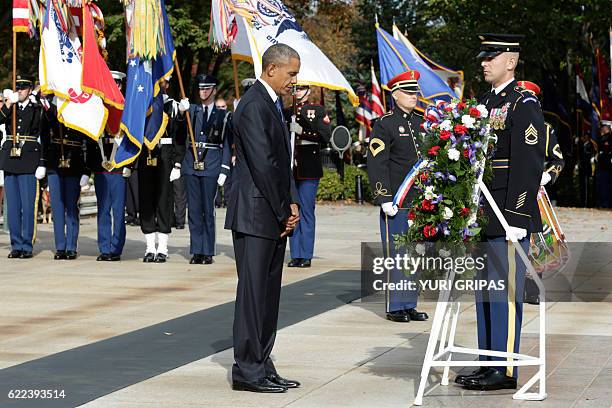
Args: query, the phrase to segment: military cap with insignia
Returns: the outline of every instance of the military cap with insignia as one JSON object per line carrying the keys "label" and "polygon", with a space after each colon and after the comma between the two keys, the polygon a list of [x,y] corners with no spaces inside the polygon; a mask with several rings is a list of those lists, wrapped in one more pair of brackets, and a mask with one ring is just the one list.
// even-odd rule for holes
{"label": "military cap with insignia", "polygon": [[520,87],[530,92],[536,96],[540,94],[541,90],[539,86],[536,84],[530,81],[518,81],[517,83],[519,87]]}
{"label": "military cap with insignia", "polygon": [[29,88],[32,88],[33,84],[33,82],[31,79],[24,76],[17,76],[16,81],[16,88],[17,90],[21,90]]}
{"label": "military cap with insignia", "polygon": [[197,85],[199,89],[207,89],[212,88],[217,86],[218,82],[217,78],[211,75],[205,74],[201,74],[196,77],[196,79]]}
{"label": "military cap with insignia", "polygon": [[411,92],[420,92],[420,88],[418,84],[418,80],[420,77],[420,73],[415,70],[408,70],[396,76],[387,82],[387,86],[392,93],[397,90],[401,90]]}
{"label": "military cap with insignia", "polygon": [[521,50],[520,42],[524,37],[524,35],[512,34],[502,34],[484,33],[477,35],[481,42],[480,52],[477,57],[478,59],[487,58],[493,58],[504,52],[520,52]]}

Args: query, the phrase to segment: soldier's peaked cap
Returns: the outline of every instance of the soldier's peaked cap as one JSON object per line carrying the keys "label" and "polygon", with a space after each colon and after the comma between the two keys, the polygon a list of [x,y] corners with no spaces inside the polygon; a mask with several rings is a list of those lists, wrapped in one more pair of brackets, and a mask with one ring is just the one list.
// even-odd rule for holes
{"label": "soldier's peaked cap", "polygon": [[478,35],[479,40],[481,41],[480,52],[476,58],[485,58],[489,57],[493,58],[504,52],[521,52],[520,40],[524,39],[524,35],[512,34],[504,34],[484,33]]}

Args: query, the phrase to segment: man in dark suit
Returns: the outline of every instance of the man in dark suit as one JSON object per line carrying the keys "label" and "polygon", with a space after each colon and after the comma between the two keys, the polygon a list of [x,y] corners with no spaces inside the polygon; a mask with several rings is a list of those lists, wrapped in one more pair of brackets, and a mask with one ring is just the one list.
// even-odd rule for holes
{"label": "man in dark suit", "polygon": [[234,117],[234,136],[237,156],[233,173],[233,186],[229,199],[225,228],[232,230],[238,279],[233,332],[235,362],[232,372],[234,390],[261,392],[284,392],[289,388],[297,388],[299,383],[279,376],[270,357],[276,336],[283,261],[288,236],[295,228],[299,220],[298,196],[292,174],[290,155],[291,150],[289,134],[284,122],[280,96],[290,94],[300,68],[300,58],[296,51],[284,44],[275,44],[266,50],[262,58],[263,72],[258,80],[242,98]]}

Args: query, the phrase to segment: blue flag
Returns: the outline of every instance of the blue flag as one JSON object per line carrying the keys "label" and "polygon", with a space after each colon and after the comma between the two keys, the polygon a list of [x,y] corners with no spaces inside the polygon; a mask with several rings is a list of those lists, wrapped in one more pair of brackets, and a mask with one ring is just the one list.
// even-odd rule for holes
{"label": "blue flag", "polygon": [[438,76],[427,64],[423,63],[422,59],[403,44],[377,25],[377,36],[379,61],[382,85],[386,88],[386,83],[394,77],[408,70],[415,70],[419,71],[420,75],[418,82],[423,98],[432,101],[438,99],[449,101],[456,95],[447,83]]}
{"label": "blue flag", "polygon": [[160,0],[160,4],[164,23],[164,47],[153,60],[144,60],[136,56],[128,59],[125,107],[122,118],[121,128],[125,135],[117,150],[114,161],[116,167],[124,166],[134,161],[141,152],[143,143],[150,149],[154,148],[163,134],[168,120],[167,116],[164,112],[163,96],[159,85],[161,81],[172,73],[174,65],[175,51],[165,8],[164,0]]}

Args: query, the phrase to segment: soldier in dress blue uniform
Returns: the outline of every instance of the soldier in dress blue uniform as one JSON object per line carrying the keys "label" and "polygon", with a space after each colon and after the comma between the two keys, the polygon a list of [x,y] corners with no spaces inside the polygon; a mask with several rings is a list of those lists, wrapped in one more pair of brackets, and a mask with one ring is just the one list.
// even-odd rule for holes
{"label": "soldier in dress blue uniform", "polygon": [[230,171],[231,151],[231,112],[215,108],[215,102],[217,79],[210,75],[200,74],[197,78],[199,93],[200,103],[190,105],[189,111],[192,123],[195,145],[188,139],[185,157],[182,164],[181,171],[186,180],[188,200],[188,218],[190,233],[190,242],[191,264],[212,264],[215,251],[215,197],[218,185],[222,186]]}
{"label": "soldier in dress blue uniform", "polygon": [[[394,234],[406,234],[408,227],[408,208],[399,208],[393,204],[393,199],[402,182],[419,158],[419,134],[423,120],[422,116],[415,111],[419,91],[418,80],[420,76],[419,71],[409,70],[391,79],[387,84],[397,105],[393,110],[380,118],[375,124],[371,134],[369,146],[370,154],[367,160],[368,173],[373,193],[374,202],[381,206],[380,217],[380,227],[384,253],[386,257],[394,257],[396,253],[393,238]],[[428,319],[427,313],[417,311],[417,293],[413,291],[392,291],[387,294],[387,319],[397,322],[423,321]],[[402,271],[393,269],[389,275],[390,282],[399,282],[407,278]],[[409,204],[414,197],[414,192],[410,191],[403,202]]]}
{"label": "soldier in dress blue uniform", "polygon": [[[292,267],[310,267],[314,250],[316,218],[315,211],[316,195],[320,179],[323,175],[323,171],[320,151],[322,143],[328,143],[331,136],[330,120],[324,106],[307,102],[311,91],[308,85],[297,86],[296,92],[297,110],[296,121],[298,126],[292,129],[296,134],[293,171],[300,199],[300,222],[289,239],[290,243],[291,260],[287,266]],[[290,119],[295,112],[290,108],[285,111],[285,118]]]}
{"label": "soldier in dress blue uniform", "polygon": [[[160,88],[163,93],[164,103],[164,113],[169,118],[166,127],[160,139],[151,150],[148,146],[144,146],[138,159],[138,176],[140,211],[140,226],[146,240],[146,247],[143,262],[149,263],[151,262],[162,263],[166,262],[168,255],[168,236],[171,232],[174,215],[173,206],[172,182],[180,178],[181,166],[185,152],[185,119],[178,102],[174,100],[167,95],[168,82],[169,78],[165,78],[160,84]],[[189,103],[186,99],[182,102],[184,110],[188,109]],[[156,234],[158,243],[156,249]]]}
{"label": "soldier in dress blue uniform", "polygon": [[79,202],[81,187],[88,185],[90,171],[85,167],[84,147],[87,136],[60,123],[57,118],[57,108],[49,98],[42,97],[41,101],[43,108],[41,140],[45,153],[48,172],[48,182],[53,220],[54,235],[56,251],[54,260],[73,260],[77,258],[77,243],[79,231]]}
{"label": "soldier in dress blue uniform", "polygon": [[[520,41],[524,36],[503,34],[484,34],[480,36],[481,46],[480,58],[485,80],[493,87],[481,100],[489,111],[489,117],[492,128],[497,137],[497,147],[492,161],[493,177],[487,186],[510,227],[508,231],[503,228],[489,204],[485,202],[485,213],[489,221],[484,233],[487,256],[486,270],[478,271],[477,278],[505,282],[505,290],[480,291],[476,293],[476,301],[479,349],[519,353],[526,266],[518,255],[514,245],[506,240],[516,240],[527,254],[529,247],[529,234],[543,230],[537,200],[537,195],[544,169],[546,128],[539,101],[536,96],[520,87],[514,77],[514,72],[519,61]],[[517,368],[498,366],[494,367],[482,367],[471,374],[457,376],[455,381],[469,389],[480,390],[515,389],[517,385]],[[480,356],[481,360],[494,361],[507,359],[496,357]]]}
{"label": "soldier in dress blue uniform", "polygon": [[[94,184],[97,202],[97,219],[99,256],[96,261],[120,261],[126,237],[125,214],[126,188],[126,179],[130,177],[132,170],[128,167],[115,167],[113,164],[119,141],[105,131],[100,137],[97,142],[90,139],[87,141],[86,156],[86,165],[94,174]],[[110,71],[120,90],[122,87],[122,81],[126,74],[115,71]]]}
{"label": "soldier in dress blue uniform", "polygon": [[[7,213],[4,218],[8,220],[11,245],[11,251],[7,257],[26,259],[32,257],[33,245],[35,238],[37,211],[36,204],[38,200],[38,181],[45,177],[46,171],[44,157],[40,143],[41,106],[30,98],[32,87],[32,81],[28,79],[19,77],[16,82],[17,90],[6,98],[0,112],[0,124],[5,124],[7,134],[7,138],[0,151],[0,167],[4,172],[4,186],[7,203]],[[13,128],[12,117],[14,108],[16,111],[16,133]],[[16,135],[16,144],[13,143],[13,135]]]}

